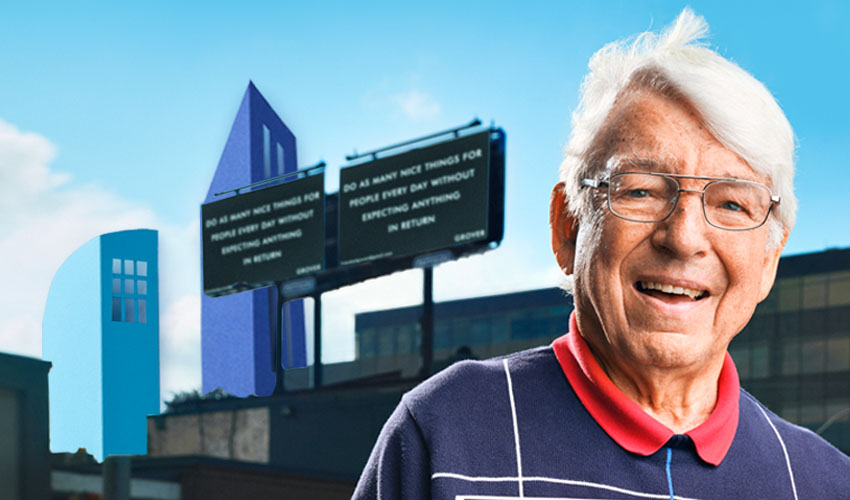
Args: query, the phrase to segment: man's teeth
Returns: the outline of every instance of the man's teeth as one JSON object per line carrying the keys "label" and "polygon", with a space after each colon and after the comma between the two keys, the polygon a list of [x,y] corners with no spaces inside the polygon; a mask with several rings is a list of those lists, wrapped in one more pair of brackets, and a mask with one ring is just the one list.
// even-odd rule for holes
{"label": "man's teeth", "polygon": [[640,281],[641,287],[645,290],[657,290],[664,293],[680,295],[687,295],[693,299],[696,299],[702,296],[704,292],[674,285],[652,282]]}

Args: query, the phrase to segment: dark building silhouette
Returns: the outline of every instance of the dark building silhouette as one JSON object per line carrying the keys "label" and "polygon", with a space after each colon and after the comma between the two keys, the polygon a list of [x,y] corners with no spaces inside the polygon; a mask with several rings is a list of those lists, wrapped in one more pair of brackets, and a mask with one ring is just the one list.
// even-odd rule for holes
{"label": "dark building silhouette", "polygon": [[850,453],[850,248],[783,257],[780,261],[776,281],[767,299],[758,306],[751,321],[730,345],[730,351],[736,363],[743,387],[785,419],[816,431],[846,453]]}
{"label": "dark building silhouette", "polygon": [[[780,258],[776,281],[769,296],[757,308],[751,321],[729,346],[738,369],[742,386],[783,418],[816,431],[846,453],[850,453],[850,251],[849,247]],[[463,358],[463,352],[471,352],[472,357],[483,359],[547,343],[565,332],[573,301],[557,288],[539,290],[445,302],[435,305],[435,358],[437,370]],[[419,306],[358,314],[355,321],[356,355],[360,373],[400,372],[414,374],[419,365]]]}
{"label": "dark building silhouette", "polygon": [[[358,314],[355,320],[357,359],[350,362],[324,365],[326,386],[311,389],[308,369],[286,371],[287,394],[273,397],[200,401],[185,404],[172,413],[149,418],[149,445],[152,455],[163,456],[186,454],[218,456],[225,459],[248,460],[312,477],[327,477],[352,487],[367,459],[379,431],[401,396],[417,384],[420,359],[419,306]],[[758,307],[751,322],[729,347],[738,367],[743,387],[786,419],[817,431],[847,454],[850,448],[850,248],[785,257],[780,261],[777,281],[769,297]],[[434,370],[464,358],[482,359],[548,343],[567,331],[572,300],[557,288],[435,303]]]}
{"label": "dark building silhouette", "polygon": [[[557,288],[535,290],[449,301],[435,304],[434,319],[434,350],[435,372],[454,361],[465,359],[485,359],[549,343],[566,332],[573,299]],[[356,362],[361,365],[361,373],[377,373],[398,370],[402,373],[416,373],[420,365],[421,336],[419,320],[421,313],[420,305],[402,308],[357,314],[355,318],[355,338]]]}
{"label": "dark building silhouette", "polygon": [[49,440],[48,427],[48,374],[52,363],[22,356],[0,353],[0,500],[47,500],[50,496]]}

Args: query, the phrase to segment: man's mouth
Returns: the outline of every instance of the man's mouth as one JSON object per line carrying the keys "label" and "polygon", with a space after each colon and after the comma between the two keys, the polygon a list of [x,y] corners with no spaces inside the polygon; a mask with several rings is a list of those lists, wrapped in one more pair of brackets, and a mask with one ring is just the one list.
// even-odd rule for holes
{"label": "man's mouth", "polygon": [[707,290],[698,290],[669,284],[647,281],[638,281],[635,285],[636,289],[640,292],[665,301],[674,301],[689,300],[698,301],[708,296]]}

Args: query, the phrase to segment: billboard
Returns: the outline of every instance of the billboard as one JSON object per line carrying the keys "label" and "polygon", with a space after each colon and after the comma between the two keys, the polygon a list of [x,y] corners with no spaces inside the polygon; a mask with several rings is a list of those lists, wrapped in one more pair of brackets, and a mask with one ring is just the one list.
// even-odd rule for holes
{"label": "billboard", "polygon": [[491,193],[490,164],[492,132],[488,130],[399,154],[344,168],[340,172],[338,253],[341,266],[426,253],[459,245],[485,241],[490,238],[490,215]]}
{"label": "billboard", "polygon": [[413,267],[430,267],[438,263],[494,248],[503,239],[504,222],[505,133],[502,129],[492,128],[464,135],[456,133],[452,139],[345,167],[340,170],[340,188],[338,193],[325,194],[322,173],[202,205],[202,220],[204,293],[212,297],[279,284],[286,300],[312,295]]}
{"label": "billboard", "polygon": [[324,270],[325,231],[324,226],[324,174],[320,173],[270,187],[257,190],[202,205],[202,232],[204,293],[211,296],[223,295],[272,285],[277,281],[284,281]]}

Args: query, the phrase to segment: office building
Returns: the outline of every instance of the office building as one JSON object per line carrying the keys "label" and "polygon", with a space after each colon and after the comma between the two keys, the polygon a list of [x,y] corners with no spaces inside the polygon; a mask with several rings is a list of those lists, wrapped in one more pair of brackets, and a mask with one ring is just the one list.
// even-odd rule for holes
{"label": "office building", "polygon": [[[484,359],[549,343],[567,330],[569,316],[572,310],[572,297],[557,288],[543,289],[436,303],[434,311],[434,359],[436,371],[459,359]],[[362,375],[398,370],[405,375],[412,375],[418,372],[421,360],[420,305],[382,311],[361,313],[355,316],[355,362],[360,364]]]}
{"label": "office building", "polygon": [[158,236],[156,231],[140,229],[105,234],[91,240],[74,252],[63,264],[53,278],[45,308],[42,337],[43,357],[54,364],[49,376],[50,435],[51,449],[55,452],[72,452],[84,447],[99,460],[111,454],[143,454],[147,452],[146,431],[146,416],[159,413],[160,396],[159,363]]}
{"label": "office building", "polygon": [[[202,391],[207,393],[219,388],[230,394],[241,396],[272,394],[275,383],[275,373],[272,366],[271,335],[275,331],[277,294],[273,286],[261,289],[217,297],[202,296]],[[295,137],[251,82],[245,93],[205,199],[204,204],[218,200],[216,194],[226,192],[297,170],[296,144]],[[285,368],[306,367],[306,344],[303,303],[299,300],[284,305],[282,359]]]}
{"label": "office building", "polygon": [[823,436],[846,453],[850,453],[850,248],[783,257],[780,261],[776,281],[767,299],[758,306],[751,321],[730,345],[730,351],[736,363],[743,386],[767,406],[789,421],[821,432]]}

